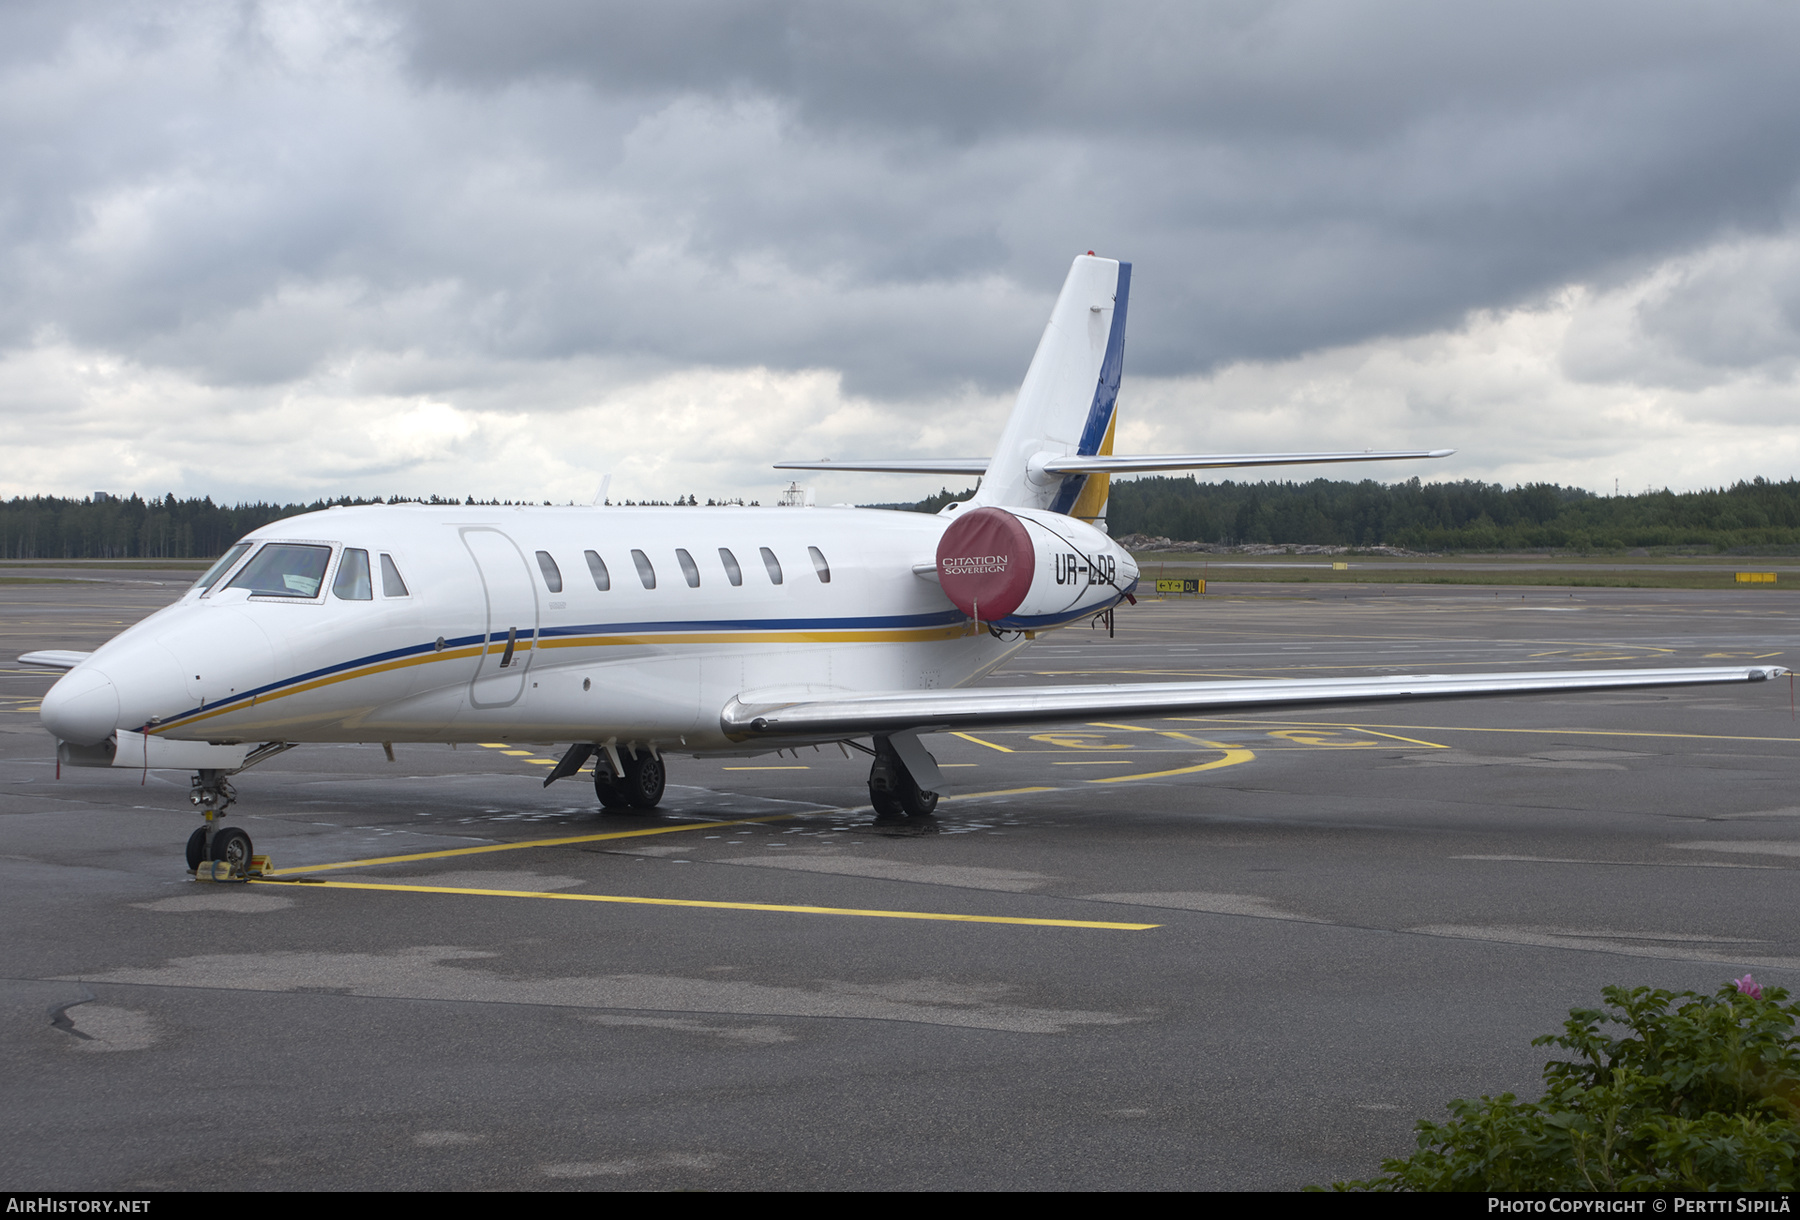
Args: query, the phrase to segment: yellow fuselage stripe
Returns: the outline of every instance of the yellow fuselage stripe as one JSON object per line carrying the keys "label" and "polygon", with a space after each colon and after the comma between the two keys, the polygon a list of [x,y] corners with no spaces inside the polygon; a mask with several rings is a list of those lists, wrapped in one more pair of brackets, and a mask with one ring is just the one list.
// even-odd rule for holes
{"label": "yellow fuselage stripe", "polygon": [[[974,634],[972,623],[946,627],[884,630],[786,631],[710,633],[700,632],[591,635],[515,641],[514,655],[535,649],[673,645],[686,644],[853,643],[929,642],[954,639]],[[151,732],[158,735],[269,701],[368,676],[435,662],[504,654],[506,643],[498,641],[380,662],[302,682],[258,695],[249,703],[238,700],[155,727]]]}

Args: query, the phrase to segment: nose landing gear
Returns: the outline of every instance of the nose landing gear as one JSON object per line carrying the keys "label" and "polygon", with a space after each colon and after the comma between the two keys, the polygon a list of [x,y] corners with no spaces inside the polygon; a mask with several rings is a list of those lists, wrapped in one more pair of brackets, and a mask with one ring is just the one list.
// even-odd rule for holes
{"label": "nose landing gear", "polygon": [[193,776],[189,800],[202,814],[206,824],[194,831],[187,843],[186,856],[189,872],[195,872],[207,861],[226,865],[230,876],[241,879],[250,869],[253,848],[250,837],[242,829],[218,825],[225,811],[236,799],[235,791],[222,770],[202,770]]}

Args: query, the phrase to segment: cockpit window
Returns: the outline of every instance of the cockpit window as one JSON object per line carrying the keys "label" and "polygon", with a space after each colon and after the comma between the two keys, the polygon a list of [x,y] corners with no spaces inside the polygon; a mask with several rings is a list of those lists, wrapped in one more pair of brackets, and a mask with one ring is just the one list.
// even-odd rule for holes
{"label": "cockpit window", "polygon": [[300,544],[266,544],[227,587],[247,589],[253,596],[313,598],[318,595],[331,555],[331,546]]}
{"label": "cockpit window", "polygon": [[559,568],[554,559],[547,551],[538,550],[535,555],[548,591],[552,593],[559,593],[563,591],[563,583]]}
{"label": "cockpit window", "polygon": [[394,562],[388,554],[382,553],[380,557],[384,598],[406,597],[411,595]]}
{"label": "cockpit window", "polygon": [[200,590],[210,590],[216,582],[224,576],[251,547],[251,543],[240,542],[231,548],[202,575],[192,588]]}
{"label": "cockpit window", "polygon": [[333,593],[336,598],[344,600],[372,600],[372,592],[369,554],[366,550],[346,548],[343,554],[333,586]]}

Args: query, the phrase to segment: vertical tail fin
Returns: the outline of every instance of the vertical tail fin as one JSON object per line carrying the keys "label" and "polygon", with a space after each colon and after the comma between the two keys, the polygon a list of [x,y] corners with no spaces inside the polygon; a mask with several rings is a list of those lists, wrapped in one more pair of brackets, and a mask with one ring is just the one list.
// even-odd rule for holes
{"label": "vertical tail fin", "polygon": [[1014,406],[973,504],[1045,509],[1098,523],[1103,519],[1109,493],[1109,476],[1103,473],[1062,476],[1046,473],[1034,461],[1073,455],[1091,456],[1112,453],[1130,282],[1131,264],[1087,255],[1075,259],[1023,382]]}

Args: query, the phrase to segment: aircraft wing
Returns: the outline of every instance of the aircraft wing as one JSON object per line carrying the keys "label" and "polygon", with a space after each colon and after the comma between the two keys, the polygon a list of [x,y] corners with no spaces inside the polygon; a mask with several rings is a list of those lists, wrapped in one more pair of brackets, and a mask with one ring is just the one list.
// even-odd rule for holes
{"label": "aircraft wing", "polygon": [[70,670],[93,655],[87,652],[56,650],[43,650],[23,654],[17,658],[18,663],[30,666],[60,670]]}
{"label": "aircraft wing", "polygon": [[1766,681],[1789,672],[1782,666],[1398,676],[1285,680],[1253,680],[899,691],[848,695],[781,703],[747,703],[735,698],[720,715],[725,734],[738,741],[802,737],[812,739],[1064,722],[1100,717],[1115,719],[1188,713],[1257,710],[1350,703]]}

